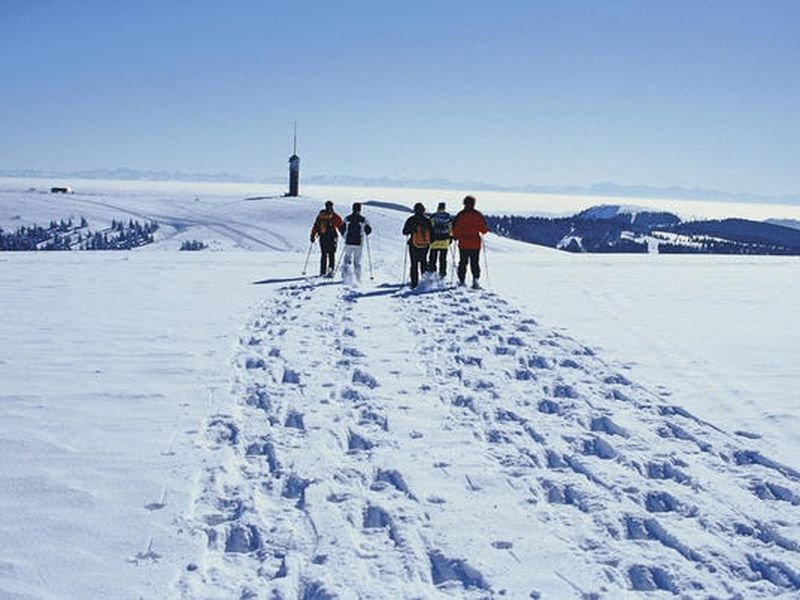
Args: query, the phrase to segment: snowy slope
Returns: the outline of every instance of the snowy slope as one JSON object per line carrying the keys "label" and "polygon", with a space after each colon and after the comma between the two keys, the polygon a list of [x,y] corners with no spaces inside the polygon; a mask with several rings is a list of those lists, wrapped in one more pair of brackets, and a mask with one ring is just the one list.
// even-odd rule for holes
{"label": "snowy slope", "polygon": [[[265,190],[182,184],[94,184],[98,188],[58,199],[19,188],[0,193],[0,226],[72,215],[108,221],[123,214],[160,220],[160,242],[135,252],[1,254],[0,389],[0,536],[0,598],[233,598],[639,597],[648,589],[657,597],[794,597],[800,588],[797,372],[790,353],[798,332],[793,302],[799,265],[790,259],[663,261],[645,257],[576,257],[489,236],[489,292],[443,289],[415,295],[398,286],[404,253],[397,236],[404,214],[369,206],[375,279],[352,291],[335,282],[300,278],[310,222],[322,201],[265,199]],[[354,195],[333,188],[320,194],[344,208],[353,200],[400,200],[394,193]],[[200,239],[221,252],[175,253],[181,239]]]}

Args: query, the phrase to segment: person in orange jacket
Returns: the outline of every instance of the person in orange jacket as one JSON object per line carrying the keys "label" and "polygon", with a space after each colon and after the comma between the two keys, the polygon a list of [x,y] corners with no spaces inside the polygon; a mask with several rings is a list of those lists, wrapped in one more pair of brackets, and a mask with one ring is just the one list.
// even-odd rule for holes
{"label": "person in orange jacket", "polygon": [[321,256],[320,265],[320,275],[325,276],[329,276],[333,273],[337,244],[338,230],[342,227],[343,223],[342,218],[333,210],[333,202],[326,200],[324,209],[320,211],[315,221],[311,231],[310,240],[312,244],[318,236],[320,243]]}
{"label": "person in orange jacket", "polygon": [[472,287],[476,289],[480,288],[479,280],[480,276],[479,256],[482,245],[482,235],[486,234],[489,230],[483,215],[475,209],[475,197],[467,196],[463,199],[464,209],[457,214],[454,220],[452,230],[453,238],[458,241],[459,253],[459,262],[457,272],[460,286],[465,284],[467,265],[469,263],[473,279]]}
{"label": "person in orange jacket", "polygon": [[406,220],[402,232],[407,238],[410,260],[410,286],[413,290],[419,285],[420,273],[423,278],[428,270],[428,255],[431,238],[432,228],[430,218],[426,215],[424,205],[418,202],[414,206],[414,214]]}

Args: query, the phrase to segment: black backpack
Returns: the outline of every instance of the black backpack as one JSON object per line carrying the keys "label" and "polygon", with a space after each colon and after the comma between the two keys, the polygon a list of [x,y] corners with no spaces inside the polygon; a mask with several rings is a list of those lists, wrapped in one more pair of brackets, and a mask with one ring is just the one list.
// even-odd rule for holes
{"label": "black backpack", "polygon": [[434,241],[448,239],[450,236],[450,225],[452,221],[451,216],[447,213],[436,213],[431,217],[432,225],[432,231],[433,235],[432,238]]}
{"label": "black backpack", "polygon": [[346,245],[361,245],[362,239],[362,231],[367,235],[372,232],[370,226],[366,223],[366,219],[359,214],[352,214],[345,218],[346,225],[345,240]]}

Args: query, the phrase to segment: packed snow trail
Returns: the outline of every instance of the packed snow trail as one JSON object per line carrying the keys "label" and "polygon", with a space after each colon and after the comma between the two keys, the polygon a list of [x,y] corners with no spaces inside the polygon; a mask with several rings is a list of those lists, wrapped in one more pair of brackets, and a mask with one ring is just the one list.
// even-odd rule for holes
{"label": "packed snow trail", "polygon": [[202,442],[208,460],[187,525],[196,534],[202,553],[176,581],[176,594],[186,598],[608,598],[637,597],[648,591],[688,597],[795,597],[800,591],[800,473],[747,448],[747,438],[731,436],[632,382],[578,342],[543,327],[492,293],[453,288],[417,294],[388,284],[358,293],[332,281],[312,279],[278,288],[245,328],[233,369],[236,404],[209,419]]}

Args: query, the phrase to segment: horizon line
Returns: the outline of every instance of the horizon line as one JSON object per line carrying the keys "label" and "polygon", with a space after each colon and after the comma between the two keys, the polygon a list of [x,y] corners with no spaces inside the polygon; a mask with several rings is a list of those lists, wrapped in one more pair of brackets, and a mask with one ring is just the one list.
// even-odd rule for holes
{"label": "horizon line", "polygon": [[[800,204],[800,194],[786,194],[778,195],[723,191],[715,189],[677,185],[658,186],[639,183],[597,182],[589,184],[531,184],[507,185],[478,181],[457,181],[444,178],[402,178],[386,176],[321,175],[306,175],[303,179],[308,185],[331,185],[339,187],[374,187],[434,189],[463,189],[509,193],[603,196],[629,198],[702,200],[716,202],[758,202],[772,204]],[[136,169],[125,167],[71,170],[30,168],[0,169],[0,177],[17,178],[37,178],[70,177],[94,180],[167,181],[226,183],[281,184],[288,182],[288,176],[270,175],[262,177],[225,172],[212,173],[199,171]]]}

